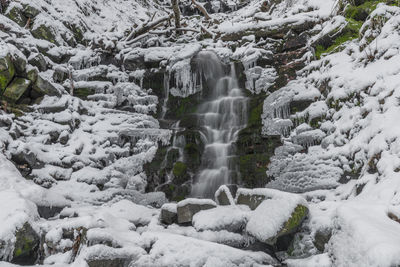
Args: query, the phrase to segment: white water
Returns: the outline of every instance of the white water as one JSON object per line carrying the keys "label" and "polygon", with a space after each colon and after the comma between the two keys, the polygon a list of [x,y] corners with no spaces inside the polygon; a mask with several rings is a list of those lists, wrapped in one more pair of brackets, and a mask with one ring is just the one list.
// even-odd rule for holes
{"label": "white water", "polygon": [[236,166],[232,160],[235,156],[232,144],[236,141],[238,132],[247,125],[247,98],[244,96],[239,88],[233,63],[231,66],[229,75],[226,75],[225,67],[214,53],[208,52],[201,52],[198,56],[198,62],[199,70],[204,76],[211,91],[209,99],[200,106],[198,112],[199,124],[206,140],[205,146],[205,150],[202,157],[202,165],[199,172],[196,176],[192,189],[192,195],[196,197],[207,197],[212,198],[220,185],[230,183],[232,176],[237,173]]}

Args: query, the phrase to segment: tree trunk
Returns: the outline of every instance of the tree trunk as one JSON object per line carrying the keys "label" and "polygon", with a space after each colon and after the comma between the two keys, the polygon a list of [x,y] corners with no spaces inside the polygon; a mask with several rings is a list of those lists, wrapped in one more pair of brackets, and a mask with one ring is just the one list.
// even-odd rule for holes
{"label": "tree trunk", "polygon": [[171,0],[173,10],[175,19],[175,28],[177,29],[181,28],[180,19],[180,15],[181,15],[179,7],[179,3],[178,1],[180,0]]}

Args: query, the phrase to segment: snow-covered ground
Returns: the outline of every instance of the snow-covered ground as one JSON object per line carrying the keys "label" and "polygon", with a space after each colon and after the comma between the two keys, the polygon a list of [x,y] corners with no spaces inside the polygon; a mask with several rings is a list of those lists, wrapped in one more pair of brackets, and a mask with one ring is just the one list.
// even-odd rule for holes
{"label": "snow-covered ground", "polygon": [[[59,96],[46,96],[21,117],[0,111],[0,260],[10,261],[15,254],[16,232],[28,224],[40,236],[40,258],[45,266],[87,266],[87,260],[96,266],[102,260],[117,260],[119,266],[186,266],[280,266],[275,256],[289,266],[396,266],[400,265],[400,42],[400,7],[379,4],[360,29],[360,38],[344,43],[342,51],[313,59],[311,49],[302,57],[308,64],[286,86],[274,92],[269,92],[279,75],[273,66],[257,67],[256,60],[272,56],[264,44],[275,40],[258,40],[257,32],[273,32],[283,27],[309,25],[315,35],[309,39],[308,47],[319,37],[346,23],[344,18],[335,14],[335,1],[300,0],[266,1],[275,6],[268,12],[259,11],[265,1],[255,0],[238,10],[228,14],[210,14],[215,21],[213,25],[195,16],[186,20],[188,29],[209,24],[209,30],[222,40],[196,39],[200,34],[193,30],[175,40],[152,33],[134,43],[123,41],[129,32],[169,13],[168,3],[124,0],[107,1],[69,0],[12,1],[8,9],[24,9],[27,3],[39,12],[28,29],[0,14],[0,57],[10,55],[28,62],[28,69],[32,68],[31,59],[38,53],[44,54],[46,69],[39,72],[40,77],[52,83]],[[249,92],[256,94],[267,93],[262,116],[264,136],[281,134],[284,145],[276,149],[269,166],[268,175],[275,177],[260,194],[267,197],[253,212],[247,205],[218,206],[195,214],[191,226],[174,224],[167,226],[160,222],[160,208],[167,200],[161,192],[145,193],[147,178],[142,165],[152,160],[159,145],[170,143],[171,131],[162,128],[155,117],[160,101],[153,92],[142,88],[143,72],[130,63],[143,58],[143,64],[164,66],[180,88],[171,88],[171,95],[185,97],[197,92],[196,78],[190,72],[190,58],[202,49],[213,51],[224,61],[236,60],[243,63]],[[300,204],[308,207],[309,215],[295,238],[291,255],[270,255],[266,251],[254,251],[242,249],[256,240],[265,242],[278,233],[294,209]],[[84,100],[69,95],[71,84],[70,77],[74,78],[74,87],[93,89],[96,93]],[[51,42],[34,37],[31,33],[43,25],[50,25]],[[313,102],[304,110],[291,114],[290,102],[309,100]],[[317,250],[316,237],[320,232],[330,236],[321,251]],[[60,83],[55,80],[56,69],[72,75]],[[102,57],[101,49],[113,52],[118,64]],[[231,49],[238,34],[244,36],[236,50]],[[68,25],[72,22],[83,30],[82,37]],[[32,167],[29,179],[24,178],[20,171]],[[215,205],[213,201],[205,200],[201,203]],[[167,210],[174,211],[177,206],[171,205]],[[1,266],[15,266],[2,261]],[[283,193],[274,189],[295,193]]]}

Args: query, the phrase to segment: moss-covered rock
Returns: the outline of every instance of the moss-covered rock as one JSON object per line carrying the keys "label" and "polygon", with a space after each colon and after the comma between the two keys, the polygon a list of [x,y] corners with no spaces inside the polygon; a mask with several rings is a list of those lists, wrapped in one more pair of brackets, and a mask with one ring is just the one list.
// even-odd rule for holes
{"label": "moss-covered rock", "polygon": [[32,88],[34,92],[35,93],[39,96],[49,95],[52,96],[60,96],[61,94],[59,90],[50,82],[40,75],[37,75],[36,82],[34,83]]}
{"label": "moss-covered rock", "polygon": [[275,246],[276,250],[280,251],[288,249],[293,239],[295,233],[298,231],[309,212],[308,208],[303,205],[298,204],[293,211],[290,217],[283,225],[280,231],[273,237],[269,238],[265,243]]}
{"label": "moss-covered rock", "polygon": [[27,21],[27,19],[23,14],[22,6],[19,4],[15,4],[7,10],[6,15],[7,17],[15,22],[20,26],[23,27],[26,25]]}
{"label": "moss-covered rock", "polygon": [[13,78],[15,74],[15,68],[13,64],[9,55],[4,56],[6,57],[1,57],[0,60],[0,93],[2,93]]}
{"label": "moss-covered rock", "polygon": [[13,256],[11,262],[16,264],[25,265],[31,265],[35,264],[38,254],[40,240],[38,235],[33,229],[29,223],[25,223],[22,228],[18,229],[16,232],[16,240],[14,248]]}
{"label": "moss-covered rock", "polygon": [[47,63],[43,55],[39,53],[36,54],[32,55],[31,55],[28,60],[28,61],[31,65],[36,67],[42,72],[47,70]]}
{"label": "moss-covered rock", "polygon": [[56,40],[55,33],[53,29],[49,26],[44,24],[39,24],[41,25],[35,25],[35,26],[31,31],[32,34],[35,38],[40,39],[46,40],[52,43],[57,44],[58,44]]}
{"label": "moss-covered rock", "polygon": [[179,184],[177,185],[182,184],[190,179],[190,177],[188,174],[188,168],[186,164],[182,162],[179,161],[174,164],[174,166],[172,172],[174,176],[174,180],[173,178],[174,183]]}
{"label": "moss-covered rock", "polygon": [[29,4],[24,3],[23,6],[23,13],[27,18],[31,18],[31,19],[37,16],[40,12],[40,10],[39,10],[35,7]]}
{"label": "moss-covered rock", "polygon": [[19,78],[14,79],[4,92],[3,96],[7,101],[12,103],[16,103],[28,89],[32,81],[17,77]]}

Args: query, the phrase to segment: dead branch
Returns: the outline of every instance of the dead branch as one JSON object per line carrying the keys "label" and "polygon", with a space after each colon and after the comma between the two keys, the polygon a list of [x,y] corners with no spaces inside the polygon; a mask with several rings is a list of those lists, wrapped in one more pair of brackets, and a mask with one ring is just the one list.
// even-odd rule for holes
{"label": "dead branch", "polygon": [[196,6],[196,8],[200,10],[200,11],[204,16],[206,19],[207,20],[211,20],[211,16],[209,15],[207,11],[202,4],[201,4],[195,0],[192,0],[192,4]]}
{"label": "dead branch", "polygon": [[150,22],[137,29],[136,29],[130,33],[126,39],[126,41],[130,41],[134,38],[147,32],[157,27],[162,23],[170,19],[173,15],[171,14],[166,16],[158,18],[159,19]]}

